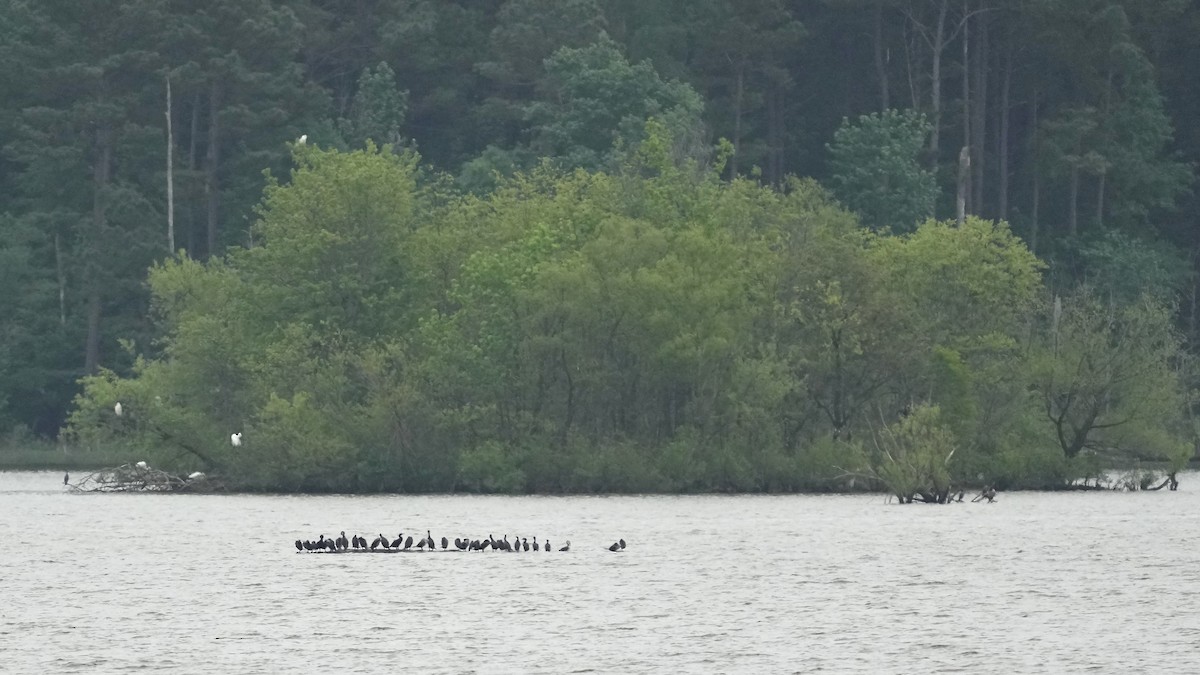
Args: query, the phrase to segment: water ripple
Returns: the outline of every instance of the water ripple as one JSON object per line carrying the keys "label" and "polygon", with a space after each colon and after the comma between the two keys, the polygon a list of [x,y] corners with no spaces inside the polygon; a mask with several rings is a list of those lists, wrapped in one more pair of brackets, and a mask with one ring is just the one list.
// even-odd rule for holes
{"label": "water ripple", "polygon": [[[507,497],[73,496],[59,492],[60,473],[0,473],[0,540],[11,543],[0,558],[0,644],[6,673],[115,673],[168,670],[191,673],[271,673],[327,667],[353,672],[382,672],[419,665],[423,673],[796,672],[999,672],[1032,673],[1143,671],[1167,654],[1176,672],[1200,672],[1200,629],[1192,615],[1200,590],[1200,567],[1186,533],[1200,504],[1200,475],[1187,474],[1181,492],[1146,495],[1012,493],[992,505],[890,506],[874,496]],[[371,533],[526,536],[573,545],[569,553],[351,556],[297,555],[289,542],[344,530]],[[620,556],[604,549],[618,536],[631,543]],[[52,535],[64,548],[34,545]]]}

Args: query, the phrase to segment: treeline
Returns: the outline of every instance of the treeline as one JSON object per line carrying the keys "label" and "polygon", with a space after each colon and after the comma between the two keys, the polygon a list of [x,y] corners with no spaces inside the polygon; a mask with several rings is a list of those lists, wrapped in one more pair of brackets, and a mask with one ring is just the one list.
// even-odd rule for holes
{"label": "treeline", "polygon": [[[95,2],[2,0],[0,6],[0,421],[52,437],[61,426],[78,378],[103,366],[126,373],[133,364],[119,340],[154,350],[144,277],[146,267],[180,251],[199,261],[254,242],[250,232],[265,170],[286,171],[288,142],[302,135],[322,147],[361,148],[366,139],[419,149],[426,166],[452,175],[460,189],[486,193],[496,180],[549,159],[563,168],[613,169],[613,142],[636,143],[643,119],[653,115],[682,130],[677,153],[696,152],[725,137],[734,147],[724,172],[781,188],[791,174],[828,182],[837,172],[827,148],[843,119],[891,109],[921,112],[930,128],[917,143],[934,189],[916,200],[942,218],[954,216],[961,191],[965,212],[1004,221],[1051,265],[1052,282],[1063,289],[1103,267],[1109,278],[1152,275],[1179,300],[1189,342],[1195,335],[1194,251],[1199,247],[1189,166],[1200,159],[1200,96],[1191,70],[1200,59],[1200,9],[1185,0],[471,0],[106,0]],[[874,228],[897,222],[853,182],[828,184]],[[958,157],[965,146],[970,162],[960,182]]]}
{"label": "treeline", "polygon": [[938,499],[964,483],[1048,487],[1097,472],[1116,456],[1183,464],[1191,453],[1181,342],[1168,307],[1145,292],[1121,298],[1083,286],[1066,296],[1052,294],[1041,279],[1044,266],[1004,224],[971,217],[960,225],[929,219],[907,235],[873,233],[811,181],[792,179],[778,190],[747,179],[723,180],[720,150],[708,164],[676,158],[668,128],[651,121],[644,141],[626,150],[615,173],[537,169],[481,196],[461,196],[437,177],[423,177],[412,154],[374,148],[346,153],[297,144],[291,180],[269,184],[252,233],[255,245],[203,263],[184,257],[158,264],[149,274],[153,311],[163,337],[157,357],[137,359],[131,378],[105,371],[89,380],[70,421],[73,437],[84,444],[130,443],[155,465],[220,473],[243,488],[294,491],[646,491],[831,489],[880,482],[904,498]]}

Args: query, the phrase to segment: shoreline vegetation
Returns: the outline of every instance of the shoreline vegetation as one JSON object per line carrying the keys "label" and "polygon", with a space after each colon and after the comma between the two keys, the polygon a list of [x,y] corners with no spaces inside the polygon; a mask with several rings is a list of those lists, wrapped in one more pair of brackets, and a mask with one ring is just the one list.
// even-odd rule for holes
{"label": "shoreline vegetation", "polygon": [[1047,285],[1043,264],[1003,223],[968,217],[961,223],[927,220],[909,232],[870,231],[814,182],[794,179],[780,190],[744,179],[722,180],[722,154],[679,159],[670,130],[651,120],[644,137],[611,172],[543,168],[482,195],[460,195],[420,170],[416,154],[386,147],[347,152],[294,144],[295,167],[286,183],[271,179],[258,212],[253,245],[204,262],[180,256],[153,267],[148,278],[160,340],[150,349],[126,345],[136,364],[127,376],[104,370],[84,380],[63,439],[79,447],[130,448],[153,466],[184,476],[198,470],[237,490],[283,492],[468,492],[513,493],[888,491],[900,502],[946,502],[965,486],[1052,489],[1094,480],[1115,466],[1160,463],[1175,474],[1189,462],[1195,441],[1187,382],[1195,380],[1169,305],[1142,289]]}
{"label": "shoreline vegetation", "polygon": [[[135,464],[136,453],[130,449],[88,450],[40,441],[15,447],[0,445],[0,472],[45,472],[70,471],[73,486],[92,475],[98,475]],[[859,481],[851,484],[844,480],[832,482],[826,486],[792,490],[759,490],[739,491],[698,489],[685,491],[664,489],[623,490],[618,487],[604,492],[574,491],[542,492],[482,490],[423,491],[416,490],[399,494],[423,495],[428,494],[454,495],[485,494],[515,496],[530,495],[547,496],[626,495],[646,494],[655,495],[737,495],[768,494],[773,495],[802,494],[889,494],[888,486],[880,482]],[[1081,491],[1152,491],[1168,488],[1172,466],[1161,462],[1140,462],[1110,466],[1106,473],[1062,485],[1033,487],[1011,486],[1009,490],[1048,492]],[[342,492],[335,490],[316,492],[288,492],[266,489],[229,488],[224,485],[214,484],[203,490],[189,489],[184,490],[156,489],[149,491],[160,493],[176,491],[198,494],[398,494],[385,491],[359,492]],[[989,486],[965,483],[953,486],[955,492],[964,491],[967,502],[973,496],[982,494]],[[1200,472],[1200,461],[1193,460],[1176,473]],[[100,491],[138,492],[137,489],[109,489]],[[945,502],[961,501],[953,496]]]}

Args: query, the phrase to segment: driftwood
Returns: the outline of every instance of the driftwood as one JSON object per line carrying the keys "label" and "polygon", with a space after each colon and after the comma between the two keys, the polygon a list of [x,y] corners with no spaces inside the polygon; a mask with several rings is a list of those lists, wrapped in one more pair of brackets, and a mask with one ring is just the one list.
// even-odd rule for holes
{"label": "driftwood", "polygon": [[986,499],[987,503],[993,503],[995,499],[997,492],[994,487],[988,486],[977,496],[972,499],[972,504]]}
{"label": "driftwood", "polygon": [[210,479],[203,474],[195,473],[188,477],[183,477],[148,466],[144,461],[100,470],[88,474],[75,483],[66,483],[72,492],[212,492],[220,489],[219,483]]}

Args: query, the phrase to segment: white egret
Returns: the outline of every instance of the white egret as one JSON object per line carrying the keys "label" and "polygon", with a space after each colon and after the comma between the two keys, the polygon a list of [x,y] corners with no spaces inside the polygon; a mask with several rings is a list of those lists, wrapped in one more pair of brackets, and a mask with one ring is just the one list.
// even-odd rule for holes
{"label": "white egret", "polygon": [[113,410],[114,410],[115,415],[119,417],[123,415],[123,409],[122,405],[118,400],[114,406]]}
{"label": "white egret", "polygon": [[298,145],[305,145],[307,140],[307,135],[303,134],[296,141]]}
{"label": "white egret", "polygon": [[136,467],[140,469],[144,470],[148,469],[148,465],[146,461],[140,461],[136,463]]}
{"label": "white egret", "polygon": [[240,447],[242,444],[242,438],[243,434],[241,432],[237,432],[230,435],[231,445],[235,447]]}
{"label": "white egret", "polygon": [[198,480],[206,478],[205,473],[198,471],[192,473],[188,476],[188,480]]}

